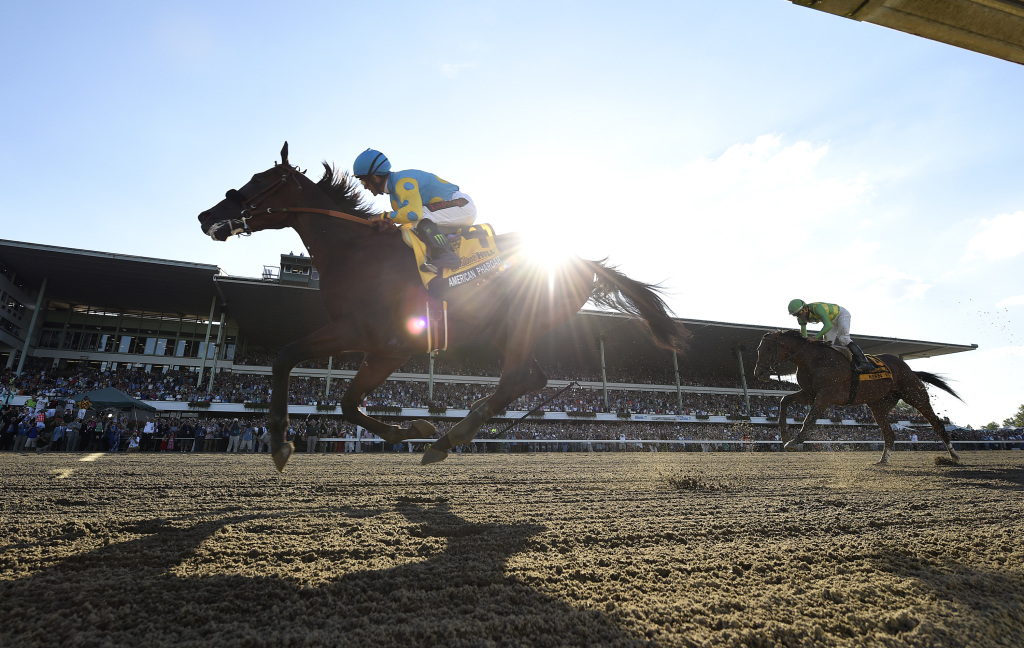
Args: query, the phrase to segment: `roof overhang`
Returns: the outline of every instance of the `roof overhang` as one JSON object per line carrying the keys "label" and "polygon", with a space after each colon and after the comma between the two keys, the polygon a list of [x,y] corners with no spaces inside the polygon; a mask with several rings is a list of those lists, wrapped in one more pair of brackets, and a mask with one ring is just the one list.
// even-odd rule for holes
{"label": "roof overhang", "polygon": [[37,294],[45,278],[44,299],[121,310],[136,310],[208,317],[216,292],[212,278],[221,272],[219,266],[158,259],[121,254],[13,241],[0,239],[0,262],[22,278]]}
{"label": "roof overhang", "polygon": [[795,4],[855,20],[871,23],[1024,65],[1024,2],[1017,0],[790,0]]}

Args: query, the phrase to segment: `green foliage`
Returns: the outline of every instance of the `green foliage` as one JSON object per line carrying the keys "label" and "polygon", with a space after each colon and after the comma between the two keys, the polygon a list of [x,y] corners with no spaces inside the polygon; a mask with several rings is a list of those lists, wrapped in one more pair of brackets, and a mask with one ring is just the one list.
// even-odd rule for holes
{"label": "green foliage", "polygon": [[1000,425],[995,422],[991,422],[987,424],[981,429],[990,430],[996,430],[1000,428]]}
{"label": "green foliage", "polygon": [[1010,427],[1024,427],[1024,404],[1022,404],[1014,416],[1008,418],[1003,421],[1003,425]]}

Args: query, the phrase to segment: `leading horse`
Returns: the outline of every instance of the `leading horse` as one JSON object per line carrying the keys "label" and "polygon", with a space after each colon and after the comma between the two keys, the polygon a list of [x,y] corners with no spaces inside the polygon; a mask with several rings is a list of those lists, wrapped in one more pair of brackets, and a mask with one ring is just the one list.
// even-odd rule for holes
{"label": "leading horse", "polygon": [[[780,402],[779,421],[781,436],[787,449],[804,442],[810,425],[831,405],[866,404],[883,435],[884,449],[878,464],[887,464],[894,448],[895,436],[887,416],[901,399],[919,411],[942,441],[952,460],[959,464],[960,459],[944,426],[932,409],[925,383],[932,384],[959,399],[955,391],[939,377],[924,371],[915,372],[899,357],[887,353],[877,356],[890,371],[892,377],[859,382],[851,401],[851,383],[855,378],[848,360],[828,344],[806,340],[797,330],[780,330],[764,334],[758,348],[754,375],[758,380],[778,372],[776,368],[786,362],[793,362],[797,367],[796,377],[800,390],[783,397]],[[811,406],[797,435],[788,439],[787,413],[790,402]]]}
{"label": "leading horse", "polygon": [[[271,401],[268,419],[272,457],[278,470],[283,470],[295,448],[283,438],[288,421],[287,399],[290,370],[307,359],[363,351],[363,361],[341,400],[343,419],[366,428],[391,443],[433,435],[437,429],[425,420],[412,421],[407,428],[386,424],[359,411],[362,401],[415,353],[427,351],[426,332],[410,323],[421,320],[428,297],[412,254],[400,235],[368,222],[373,213],[357,181],[324,163],[325,176],[315,183],[289,162],[287,141],[278,164],[254,175],[242,188],[229,190],[224,199],[198,216],[203,232],[221,242],[236,234],[291,227],[299,234],[316,266],[329,324],[281,350],[273,364]],[[471,441],[486,421],[521,395],[544,388],[547,379],[533,354],[540,337],[569,319],[589,301],[644,321],[658,346],[683,351],[689,334],[672,318],[656,287],[629,278],[604,262],[573,257],[555,268],[539,262],[524,254],[517,235],[498,236],[498,247],[507,266],[481,290],[457,292],[448,298],[448,342],[454,345],[471,340],[490,339],[503,353],[504,363],[496,391],[472,404],[469,414],[431,445],[421,461],[425,464],[443,460],[451,447]]]}

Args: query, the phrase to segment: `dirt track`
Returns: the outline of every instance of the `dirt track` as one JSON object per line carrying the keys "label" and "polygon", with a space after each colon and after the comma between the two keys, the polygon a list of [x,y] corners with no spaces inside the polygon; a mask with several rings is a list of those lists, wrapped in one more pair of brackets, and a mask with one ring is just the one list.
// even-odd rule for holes
{"label": "dirt track", "polygon": [[280,476],[265,456],[107,455],[83,462],[84,455],[0,455],[0,646],[203,645],[374,645],[955,646],[1024,646],[1024,452],[964,452],[965,467],[935,466],[933,452],[897,452],[890,468],[872,467],[878,453],[658,453],[465,455],[425,469],[411,455],[297,456]]}

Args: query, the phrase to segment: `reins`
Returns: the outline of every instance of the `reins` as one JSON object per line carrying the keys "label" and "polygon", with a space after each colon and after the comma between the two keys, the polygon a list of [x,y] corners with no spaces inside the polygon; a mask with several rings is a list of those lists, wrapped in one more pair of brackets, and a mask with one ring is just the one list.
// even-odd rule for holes
{"label": "reins", "polygon": [[[300,172],[298,168],[286,164],[288,171],[282,175],[278,180],[269,186],[259,191],[251,197],[243,200],[236,200],[241,207],[241,218],[226,221],[231,229],[230,235],[251,235],[252,231],[248,225],[248,221],[255,216],[263,214],[286,213],[312,213],[321,214],[366,226],[374,226],[373,222],[341,211],[317,208],[299,207],[270,207],[259,210],[258,205],[266,199]],[[301,184],[296,181],[301,191]]]}
{"label": "reins", "polygon": [[303,208],[268,208],[258,213],[265,213],[269,214],[276,213],[313,213],[322,214],[363,225],[368,226],[373,226],[374,222],[339,211],[315,208]]}

